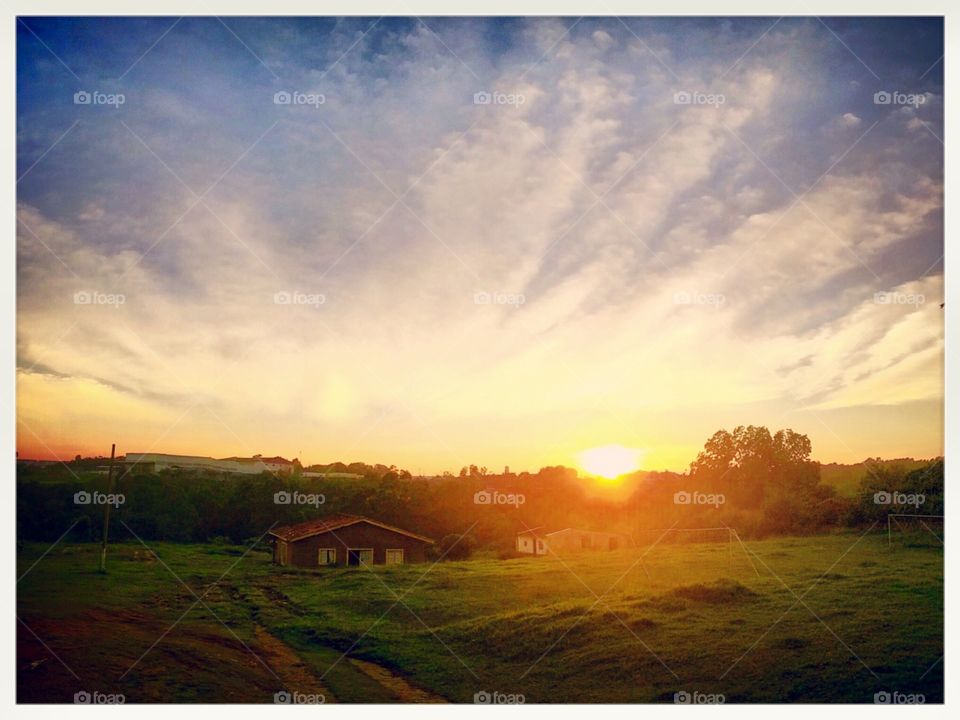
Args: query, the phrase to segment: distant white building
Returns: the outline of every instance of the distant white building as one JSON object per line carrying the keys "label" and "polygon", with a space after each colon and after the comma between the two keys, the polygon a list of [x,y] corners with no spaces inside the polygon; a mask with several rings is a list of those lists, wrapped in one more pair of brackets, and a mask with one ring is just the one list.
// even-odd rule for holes
{"label": "distant white building", "polygon": [[633,544],[631,538],[625,534],[567,528],[549,533],[542,533],[536,528],[518,533],[516,539],[516,548],[518,552],[535,555],[546,555],[552,552],[563,553],[590,551],[609,551],[631,546]]}
{"label": "distant white building", "polygon": [[291,474],[296,466],[296,462],[279,457],[266,458],[256,455],[250,458],[236,457],[218,459],[204,456],[177,455],[162,453],[126,453],[125,463],[130,466],[141,466],[154,472],[166,469],[194,469],[241,474],[260,474],[266,472],[277,474]]}
{"label": "distant white building", "polygon": [[548,547],[544,538],[538,533],[538,529],[534,528],[518,533],[516,539],[516,549],[518,552],[535,555],[546,555],[548,552]]}

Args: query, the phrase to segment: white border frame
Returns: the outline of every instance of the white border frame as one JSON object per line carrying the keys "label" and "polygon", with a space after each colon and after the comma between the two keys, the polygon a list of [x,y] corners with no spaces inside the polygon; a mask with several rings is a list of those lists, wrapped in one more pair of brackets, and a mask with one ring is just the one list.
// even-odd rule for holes
{"label": "white border frame", "polygon": [[[15,103],[15,28],[17,15],[342,15],[624,15],[763,15],[816,15],[831,16],[936,15],[945,17],[944,100],[945,126],[949,126],[959,92],[954,59],[960,49],[960,5],[954,0],[915,0],[911,2],[884,0],[776,1],[740,0],[712,3],[702,0],[650,0],[640,3],[623,0],[603,0],[599,4],[582,0],[462,0],[454,7],[441,0],[403,0],[396,2],[369,0],[274,0],[269,3],[244,0],[165,1],[147,0],[133,5],[116,0],[92,0],[84,2],[61,0],[12,1],[4,4],[0,48],[4,66],[2,74],[3,108],[3,208],[11,239],[15,223]],[[15,318],[16,245],[8,239],[0,260],[0,298],[3,327],[0,343],[4,379],[0,404],[5,410],[0,421],[0,449],[8,461],[7,488],[15,487]],[[947,484],[957,483],[951,464],[960,446],[958,427],[956,336],[949,328],[960,328],[960,291],[957,284],[945,282],[945,388],[944,447]],[[609,705],[517,706],[509,709],[467,705],[456,708],[458,713],[474,714],[506,712],[553,720],[579,717],[585,708],[591,713],[636,720],[637,715],[678,717],[699,711],[690,706],[613,706]],[[15,704],[15,589],[16,543],[4,542],[3,571],[10,585],[3,597],[3,699],[8,708]],[[952,267],[953,210],[958,193],[956,179],[960,158],[952,132],[945,133],[945,269]],[[59,706],[14,706],[14,717],[93,716],[95,707]],[[376,706],[330,706],[279,710],[284,713],[321,713],[337,717],[375,717],[384,711]],[[945,659],[946,705],[903,711],[941,717],[958,694],[955,658]],[[894,712],[870,705],[834,705],[815,708],[829,720]],[[761,705],[714,706],[710,712],[739,720],[745,717],[766,718],[771,708]],[[445,717],[450,711],[439,706],[395,706],[388,711],[397,718]],[[171,710],[164,706],[124,706],[107,712],[165,718]],[[242,719],[278,712],[275,705],[232,705],[229,711]],[[945,557],[947,598],[956,596],[957,559],[948,547]],[[951,649],[958,646],[957,624],[947,612],[945,618],[945,646]],[[189,720],[205,718],[210,712],[206,706],[179,706],[176,712]],[[776,713],[805,718],[811,711],[810,705],[779,705]],[[15,502],[7,503],[8,534],[15,528]],[[946,507],[954,508],[958,493],[947,493]]]}

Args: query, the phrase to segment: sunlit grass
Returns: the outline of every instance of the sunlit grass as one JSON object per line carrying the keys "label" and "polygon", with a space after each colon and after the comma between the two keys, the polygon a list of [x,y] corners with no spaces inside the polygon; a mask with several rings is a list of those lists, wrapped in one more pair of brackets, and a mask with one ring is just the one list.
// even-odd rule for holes
{"label": "sunlit grass", "polygon": [[[942,697],[943,573],[942,550],[887,548],[885,538],[847,534],[748,542],[746,551],[728,543],[672,544],[607,553],[505,560],[492,559],[371,569],[296,570],[275,568],[263,552],[250,553],[205,597],[209,607],[248,643],[256,622],[292,646],[343,701],[391,699],[340,657],[345,652],[400,672],[416,684],[455,701],[469,702],[479,689],[524,693],[529,702],[609,702],[670,701],[678,690],[724,694],[728,701],[827,701],[870,702],[881,689],[925,693],[928,703]],[[35,567],[19,586],[18,609],[26,618],[79,615],[99,607],[155,614],[172,623],[194,599],[162,564],[133,561],[134,545],[115,546],[108,576],[95,573],[96,547],[86,545],[58,548]],[[160,544],[155,549],[171,570],[201,593],[238,559],[241,548]],[[173,695],[197,693],[190,671],[167,662],[164,669]],[[219,624],[200,607],[183,619],[184,626],[218,630]],[[29,544],[20,557],[21,573],[46,548]],[[145,648],[125,648],[123,637],[103,637],[115,652],[141,653]],[[83,662],[84,649],[59,648]],[[124,689],[135,700],[137,685]],[[216,671],[216,653],[208,660]]]}

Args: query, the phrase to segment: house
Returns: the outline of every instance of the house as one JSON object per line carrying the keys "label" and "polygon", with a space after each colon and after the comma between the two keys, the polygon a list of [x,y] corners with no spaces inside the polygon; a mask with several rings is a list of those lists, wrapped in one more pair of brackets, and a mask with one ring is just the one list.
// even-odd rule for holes
{"label": "house", "polygon": [[567,529],[542,534],[539,529],[526,530],[517,534],[516,546],[517,552],[536,555],[545,555],[552,552],[565,553],[597,550],[608,551],[627,547],[633,544],[631,538],[625,534],[565,528]]}
{"label": "house", "polygon": [[264,465],[266,471],[276,474],[292,474],[296,469],[299,464],[298,458],[291,461],[279,456],[265,458],[259,455],[255,455],[253,459],[258,461]]}
{"label": "house", "polygon": [[215,458],[202,456],[177,455],[161,453],[126,453],[125,463],[131,466],[135,465],[146,472],[155,472],[165,469],[181,469],[204,470],[240,474],[260,474],[266,472],[274,474],[291,474],[297,466],[297,460],[289,461],[281,457],[263,458],[259,455],[247,458],[243,457]]}
{"label": "house", "polygon": [[571,528],[561,530],[550,533],[545,536],[550,549],[557,552],[574,552],[594,550],[610,551],[620,549],[632,545],[630,537],[624,534],[586,530]]}
{"label": "house", "polygon": [[425,561],[428,547],[434,544],[433,540],[387,524],[361,516],[339,514],[275,529],[269,533],[273,543],[273,563],[283,566],[313,567],[328,566],[348,566],[415,563]]}

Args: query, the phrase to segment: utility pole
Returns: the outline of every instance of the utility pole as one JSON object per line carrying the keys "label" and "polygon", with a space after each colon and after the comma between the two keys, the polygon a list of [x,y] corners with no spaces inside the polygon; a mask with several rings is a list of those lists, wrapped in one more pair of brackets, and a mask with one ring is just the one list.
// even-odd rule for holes
{"label": "utility pole", "polygon": [[108,537],[110,510],[111,505],[109,496],[112,495],[113,487],[113,476],[115,452],[115,443],[112,445],[110,463],[108,472],[107,493],[106,501],[104,504],[104,520],[102,542],[100,557],[100,573],[106,573],[106,557]]}

